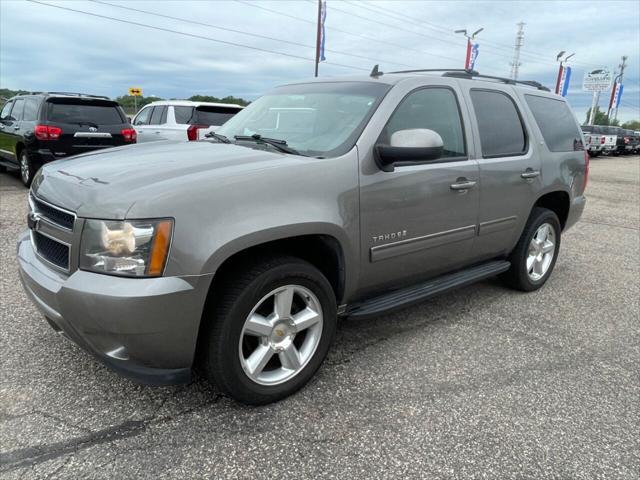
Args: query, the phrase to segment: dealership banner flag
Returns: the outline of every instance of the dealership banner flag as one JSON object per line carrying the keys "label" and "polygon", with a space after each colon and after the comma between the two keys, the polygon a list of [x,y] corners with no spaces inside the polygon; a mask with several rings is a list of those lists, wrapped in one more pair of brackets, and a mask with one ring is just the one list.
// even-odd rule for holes
{"label": "dealership banner flag", "polygon": [[479,52],[479,43],[471,43],[471,39],[467,38],[467,48],[465,62],[465,69],[470,70],[474,69],[475,65]]}
{"label": "dealership banner flag", "polygon": [[571,71],[572,71],[570,66],[562,67],[562,72],[560,82],[560,93],[562,97],[566,97],[569,87],[571,75]]}

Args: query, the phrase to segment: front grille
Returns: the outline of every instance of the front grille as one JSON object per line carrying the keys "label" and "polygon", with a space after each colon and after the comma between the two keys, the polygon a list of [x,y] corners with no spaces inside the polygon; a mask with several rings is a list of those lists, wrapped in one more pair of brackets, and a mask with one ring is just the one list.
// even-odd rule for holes
{"label": "front grille", "polygon": [[32,233],[35,247],[38,254],[47,261],[63,269],[68,270],[69,268],[69,247],[34,230]]}
{"label": "front grille", "polygon": [[32,196],[32,199],[36,212],[41,216],[50,221],[67,229],[71,230],[73,229],[75,217],[71,214],[43,202]]}

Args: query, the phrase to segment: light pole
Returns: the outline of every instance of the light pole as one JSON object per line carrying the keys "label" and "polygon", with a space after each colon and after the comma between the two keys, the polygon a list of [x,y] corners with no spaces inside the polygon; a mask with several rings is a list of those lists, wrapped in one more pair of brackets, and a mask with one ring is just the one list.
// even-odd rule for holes
{"label": "light pole", "polygon": [[466,29],[455,30],[454,33],[462,33],[467,39],[467,48],[465,62],[465,69],[468,70],[473,69],[473,65],[475,62],[475,58],[472,63],[471,55],[473,46],[472,45],[472,41],[480,32],[484,30],[484,28],[480,28],[474,32],[470,35],[468,34]]}
{"label": "light pole", "polygon": [[572,53],[563,59],[562,58],[566,52],[564,51],[560,51],[557,56],[555,60],[559,62],[559,67],[555,91],[556,94],[560,94],[560,83],[563,71],[564,65],[568,60],[569,58],[573,57],[576,53]]}

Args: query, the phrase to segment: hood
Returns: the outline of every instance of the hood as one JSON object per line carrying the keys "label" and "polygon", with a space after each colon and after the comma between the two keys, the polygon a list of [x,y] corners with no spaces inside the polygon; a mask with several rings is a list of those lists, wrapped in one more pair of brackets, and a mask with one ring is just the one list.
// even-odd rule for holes
{"label": "hood", "polygon": [[299,163],[306,158],[231,144],[204,141],[200,142],[157,142],[121,147],[89,153],[45,164],[34,180],[32,190],[37,196],[51,203],[75,212],[80,216],[99,218],[122,219],[137,200],[151,201],[155,197],[166,197],[172,194],[184,194],[190,188],[197,188],[205,183],[209,189],[215,187],[215,183],[231,176],[244,175],[248,172],[256,173],[264,169],[272,169],[291,162]]}

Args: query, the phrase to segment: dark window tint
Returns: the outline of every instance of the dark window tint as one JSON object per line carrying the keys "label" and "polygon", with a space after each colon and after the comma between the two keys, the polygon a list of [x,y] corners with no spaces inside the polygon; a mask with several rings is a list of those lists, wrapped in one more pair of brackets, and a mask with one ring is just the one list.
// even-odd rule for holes
{"label": "dark window tint", "polygon": [[220,126],[234,116],[240,110],[235,108],[206,106],[196,107],[194,115],[189,123],[194,124],[214,126]]}
{"label": "dark window tint", "polygon": [[24,99],[17,99],[14,104],[14,106],[12,110],[11,111],[11,116],[12,120],[18,120],[16,121],[22,120],[24,108],[24,103],[25,103]]}
{"label": "dark window tint", "polygon": [[526,146],[526,138],[521,120],[513,100],[507,95],[497,91],[471,90],[471,97],[478,124],[483,157],[493,157],[519,155],[525,152]]}
{"label": "dark window tint", "polygon": [[450,90],[445,88],[426,88],[414,92],[405,97],[391,117],[382,134],[381,141],[388,144],[392,134],[400,130],[413,129],[429,129],[435,131],[442,137],[444,146],[443,157],[460,157],[466,155],[463,130],[457,100],[454,93]]}
{"label": "dark window tint", "polygon": [[146,108],[142,109],[136,117],[134,121],[134,125],[146,125],[150,122],[149,121],[153,107],[144,107]]}
{"label": "dark window tint", "polygon": [[573,151],[582,142],[580,132],[573,116],[568,106],[564,101],[560,100],[532,95],[525,95],[526,102],[531,110],[549,150],[555,152],[560,152]]}
{"label": "dark window tint", "polygon": [[12,102],[7,102],[3,107],[1,112],[0,113],[0,119],[5,120],[10,120],[10,112],[13,106],[13,102],[11,101]]}
{"label": "dark window tint", "polygon": [[183,106],[173,106],[174,110],[175,120],[177,124],[188,124],[191,119],[193,115],[193,107]]}
{"label": "dark window tint", "polygon": [[37,118],[39,103],[38,99],[34,98],[26,98],[25,103],[23,117],[23,121],[37,121]]}
{"label": "dark window tint", "polygon": [[120,112],[118,105],[112,102],[91,100],[91,101],[71,99],[54,99],[47,102],[47,120],[51,122],[85,125],[87,124],[110,125],[115,125],[125,123],[124,119]]}
{"label": "dark window tint", "polygon": [[166,114],[165,112],[167,108],[166,106],[156,106],[153,110],[149,123],[151,125],[159,125],[163,123],[164,123],[162,120],[163,114],[166,120]]}

